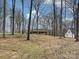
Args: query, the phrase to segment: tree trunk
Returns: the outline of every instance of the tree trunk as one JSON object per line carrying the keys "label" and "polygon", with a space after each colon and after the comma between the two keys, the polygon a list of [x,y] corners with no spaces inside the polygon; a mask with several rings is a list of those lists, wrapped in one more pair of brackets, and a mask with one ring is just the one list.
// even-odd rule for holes
{"label": "tree trunk", "polygon": [[30,30],[31,20],[32,8],[33,0],[31,0],[30,7],[30,13],[28,26],[28,31],[27,36],[27,40],[30,40]]}
{"label": "tree trunk", "polygon": [[35,14],[32,22],[32,31],[33,33],[34,25],[34,21],[36,17],[36,16]]}
{"label": "tree trunk", "polygon": [[12,13],[13,11],[12,15],[13,19],[12,20],[12,35],[14,35],[14,28],[15,30],[14,25],[14,20],[15,16],[14,18],[15,12],[15,8],[16,0],[12,0],[12,5],[13,9]]}
{"label": "tree trunk", "polygon": [[22,0],[22,33],[23,35],[25,30],[24,25],[24,0]]}
{"label": "tree trunk", "polygon": [[4,15],[3,24],[3,38],[5,38],[5,26],[6,14],[6,0],[4,0],[4,12],[3,10]]}
{"label": "tree trunk", "polygon": [[73,16],[74,26],[74,36],[76,39],[76,31],[75,33],[76,29],[75,28],[76,28],[75,24],[76,26],[75,21],[75,9],[74,11],[75,0],[73,3]]}
{"label": "tree trunk", "polygon": [[54,23],[53,35],[55,36],[55,30],[56,24],[55,23],[56,19],[55,16],[56,18],[55,11],[55,0],[53,2],[53,13],[54,19],[53,17],[54,21],[53,23]]}
{"label": "tree trunk", "polygon": [[78,32],[79,26],[78,28],[79,23],[78,25],[79,19],[79,4],[78,2],[78,7],[76,11],[77,18],[76,21],[76,41],[79,41],[78,36]]}
{"label": "tree trunk", "polygon": [[38,32],[38,17],[39,19],[38,12],[38,8],[37,11],[37,34]]}
{"label": "tree trunk", "polygon": [[61,0],[61,9],[60,14],[61,12],[60,19],[60,39],[62,36],[62,8],[63,0]]}
{"label": "tree trunk", "polygon": [[20,28],[21,30],[21,24],[20,20],[18,25],[19,29],[18,28],[20,34],[21,31]]}

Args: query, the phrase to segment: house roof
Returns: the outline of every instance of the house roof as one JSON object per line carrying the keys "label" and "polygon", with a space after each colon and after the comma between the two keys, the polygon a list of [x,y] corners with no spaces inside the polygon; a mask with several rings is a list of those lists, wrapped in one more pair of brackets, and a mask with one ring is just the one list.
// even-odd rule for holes
{"label": "house roof", "polygon": [[75,33],[74,28],[70,28],[71,32],[74,33],[74,31]]}
{"label": "house roof", "polygon": [[62,31],[65,33],[67,33],[68,29],[69,30],[74,34],[75,30],[74,32],[74,28],[66,28]]}

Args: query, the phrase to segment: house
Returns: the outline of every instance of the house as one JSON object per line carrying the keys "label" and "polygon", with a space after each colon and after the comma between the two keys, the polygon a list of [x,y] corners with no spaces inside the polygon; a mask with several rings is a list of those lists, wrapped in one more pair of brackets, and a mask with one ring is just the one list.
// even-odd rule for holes
{"label": "house", "polygon": [[75,36],[71,30],[69,28],[65,34],[65,37],[68,38],[74,38]]}
{"label": "house", "polygon": [[[6,17],[5,29],[6,34],[7,33],[10,33],[12,30],[12,20],[11,22],[12,19],[10,14],[9,13]],[[14,20],[14,26],[15,28],[14,29],[16,33],[17,27],[16,22]]]}
{"label": "house", "polygon": [[6,18],[5,30],[5,31],[9,33],[11,31],[10,28],[11,30],[10,25],[10,16],[12,15],[8,15]]}
{"label": "house", "polygon": [[31,35],[33,33],[45,34],[47,34],[48,31],[45,29],[38,29],[38,31],[35,29],[30,31]]}

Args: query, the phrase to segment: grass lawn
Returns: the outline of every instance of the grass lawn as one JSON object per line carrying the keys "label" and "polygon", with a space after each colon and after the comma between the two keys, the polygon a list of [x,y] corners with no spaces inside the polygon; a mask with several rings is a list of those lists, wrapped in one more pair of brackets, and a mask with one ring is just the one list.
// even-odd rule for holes
{"label": "grass lawn", "polygon": [[28,41],[26,39],[26,35],[17,34],[19,35],[15,34],[14,36],[10,35],[6,35],[6,36],[5,40],[4,38],[0,38],[0,59],[79,59],[79,42],[75,42],[74,40],[68,38],[64,38],[60,39],[57,37],[54,38],[53,36],[43,35],[38,35],[32,34],[30,39],[32,40]]}

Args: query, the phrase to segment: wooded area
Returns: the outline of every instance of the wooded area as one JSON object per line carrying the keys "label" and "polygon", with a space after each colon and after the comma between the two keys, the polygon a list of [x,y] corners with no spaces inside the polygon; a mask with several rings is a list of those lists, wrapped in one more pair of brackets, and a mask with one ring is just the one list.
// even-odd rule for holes
{"label": "wooded area", "polygon": [[[24,2],[26,1],[22,0],[20,2],[22,7],[19,8],[21,9],[16,8],[16,4],[17,4],[16,0],[12,0],[12,7],[6,7],[8,6],[7,1],[8,0],[1,0],[0,4],[1,3],[0,7],[1,6],[0,8],[1,12],[0,11],[1,16],[0,18],[3,19],[3,25],[2,27],[4,28],[0,31],[2,32],[3,29],[3,31],[3,37],[5,37],[6,30],[5,30],[6,28],[5,27],[6,23],[5,25],[6,21],[6,16],[8,15],[9,9],[10,11],[10,31],[9,33],[13,32],[12,33],[13,36],[16,32],[17,33],[16,31],[20,32],[18,33],[22,32],[22,34],[26,33],[27,35],[27,40],[30,40],[30,31],[37,30],[37,35],[39,30],[39,24],[40,25],[44,28],[40,28],[40,29],[47,30],[48,34],[49,33],[48,35],[59,36],[61,37],[59,38],[64,37],[66,31],[70,28],[72,28],[73,32],[74,31],[75,38],[78,42],[78,21],[79,23],[78,19],[78,15],[79,11],[78,12],[79,8],[79,4],[77,0],[59,0],[61,1],[61,5],[59,9],[59,7],[57,7],[56,2],[57,2],[56,0],[52,0],[50,11],[48,11],[48,13],[43,15],[41,12],[42,11],[44,12],[44,10],[43,10],[46,6],[45,7],[44,5],[42,9],[42,4],[43,5],[45,1],[43,0],[34,0],[28,1],[29,5],[29,15],[28,24],[25,24],[26,19],[27,21],[25,14],[25,10],[24,12],[25,8],[25,4]],[[69,25],[65,22],[67,19],[66,20],[67,16],[66,18],[67,14],[66,16],[67,11],[65,10],[68,8],[72,10],[73,18],[73,19],[70,23],[72,24],[70,25]],[[34,9],[36,13],[34,14],[36,15],[32,15],[32,13],[33,9]],[[27,30],[25,26],[28,26],[28,28]],[[17,26],[17,28],[15,31],[15,27]],[[63,16],[64,15],[64,19],[63,21]],[[64,10],[64,14],[63,14],[63,10]],[[36,28],[33,27],[37,26],[36,27]],[[69,28],[67,27],[70,26]],[[16,22],[16,26],[15,24]],[[35,24],[37,25],[34,25]],[[50,28],[52,29],[49,29]]]}
{"label": "wooded area", "polygon": [[[2,41],[0,42],[2,42],[6,39],[8,38],[11,39],[15,39],[16,36],[17,40],[16,38],[17,41],[19,37],[19,39],[24,39],[25,41],[23,42],[27,42],[27,43],[27,45],[29,41],[33,41],[29,43],[33,43],[32,42],[34,43],[32,44],[37,43],[41,45],[44,43],[42,42],[41,44],[40,41],[44,41],[46,45],[47,45],[51,46],[54,41],[51,40],[56,40],[56,39],[59,41],[56,41],[58,46],[58,42],[64,40],[68,39],[67,40],[69,41],[63,41],[67,46],[67,43],[70,43],[71,41],[70,42],[71,38],[73,42],[73,40],[77,41],[74,43],[72,42],[72,43],[68,45],[75,44],[78,44],[76,43],[77,42],[79,41],[79,0],[0,0],[0,38]],[[42,39],[44,39],[48,40],[46,41]],[[52,42],[50,45],[50,40]],[[65,44],[61,42],[63,44],[59,44],[61,45]],[[24,44],[26,44],[26,43],[21,42]],[[49,42],[49,44],[47,43],[48,42]],[[2,40],[3,38],[4,40]],[[14,41],[16,40],[14,40],[12,40]],[[21,43],[20,41],[19,43]],[[24,51],[26,51],[25,49]],[[50,59],[52,59],[51,57]],[[58,40],[59,39],[61,40]]]}

